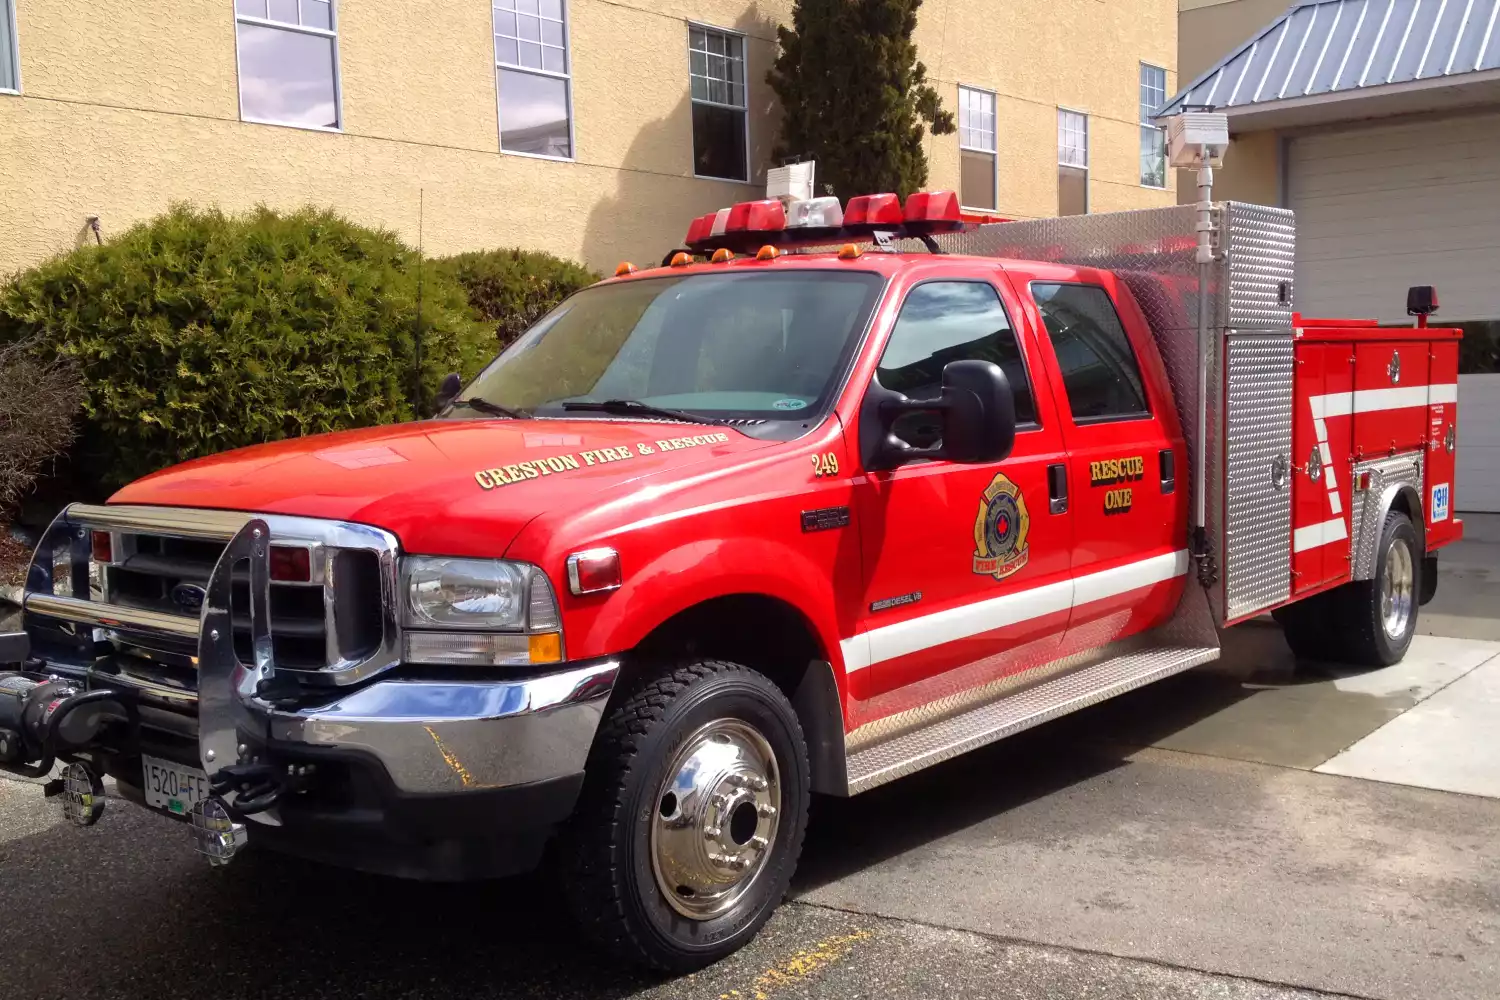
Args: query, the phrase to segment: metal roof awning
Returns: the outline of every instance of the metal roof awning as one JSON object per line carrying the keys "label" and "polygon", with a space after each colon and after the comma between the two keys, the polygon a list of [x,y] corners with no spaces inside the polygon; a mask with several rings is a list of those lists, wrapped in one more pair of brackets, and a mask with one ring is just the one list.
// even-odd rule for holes
{"label": "metal roof awning", "polygon": [[1365,117],[1500,100],[1500,0],[1313,0],[1297,3],[1250,40],[1208,70],[1165,105],[1156,118],[1166,118],[1189,106],[1211,106],[1228,114],[1234,128],[1267,127]]}

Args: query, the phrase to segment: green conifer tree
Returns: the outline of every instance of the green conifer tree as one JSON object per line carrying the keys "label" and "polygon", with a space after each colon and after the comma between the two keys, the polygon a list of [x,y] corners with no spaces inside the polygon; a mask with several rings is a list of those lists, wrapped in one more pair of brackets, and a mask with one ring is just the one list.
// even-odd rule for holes
{"label": "green conifer tree", "polygon": [[774,154],[777,163],[789,158],[816,159],[819,194],[828,189],[843,199],[859,194],[894,191],[904,197],[926,185],[928,168],[923,146],[926,125],[936,135],[955,131],[954,114],[943,109],[937,91],[927,82],[925,65],[919,61],[912,37],[921,0],[795,0],[791,28],[778,27],[780,53],[766,79],[781,101],[784,118]]}

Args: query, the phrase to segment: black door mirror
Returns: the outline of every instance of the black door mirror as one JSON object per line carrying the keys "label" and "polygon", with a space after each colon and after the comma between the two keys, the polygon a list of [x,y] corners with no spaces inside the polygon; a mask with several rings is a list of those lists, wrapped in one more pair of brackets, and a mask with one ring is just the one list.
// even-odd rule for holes
{"label": "black door mirror", "polygon": [[445,407],[457,397],[462,388],[462,379],[458,373],[450,373],[443,378],[435,402],[438,409]]}
{"label": "black door mirror", "polygon": [[[933,400],[912,400],[872,380],[861,411],[860,435],[863,464],[867,471],[890,469],[917,459],[942,459],[965,464],[982,464],[1002,461],[1012,451],[1016,424],[1014,398],[1004,371],[991,362],[976,360],[952,361],[943,368],[941,396]],[[934,411],[942,421],[942,442],[933,448],[916,448],[894,434],[891,427],[904,413]]]}

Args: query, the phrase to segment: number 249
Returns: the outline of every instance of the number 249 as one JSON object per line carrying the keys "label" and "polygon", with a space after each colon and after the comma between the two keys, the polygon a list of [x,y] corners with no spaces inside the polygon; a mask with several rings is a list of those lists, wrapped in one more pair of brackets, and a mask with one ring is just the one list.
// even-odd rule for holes
{"label": "number 249", "polygon": [[832,453],[821,453],[810,456],[814,469],[814,477],[823,477],[836,476],[839,472],[839,465],[836,455]]}

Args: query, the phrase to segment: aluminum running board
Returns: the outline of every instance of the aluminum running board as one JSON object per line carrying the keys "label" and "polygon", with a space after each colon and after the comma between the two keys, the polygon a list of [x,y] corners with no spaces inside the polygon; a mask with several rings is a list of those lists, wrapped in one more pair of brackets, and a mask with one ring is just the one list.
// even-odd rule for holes
{"label": "aluminum running board", "polygon": [[999,699],[851,753],[847,761],[848,792],[853,795],[1107,699],[1220,657],[1219,647],[1159,646],[1112,657],[1004,696]]}

